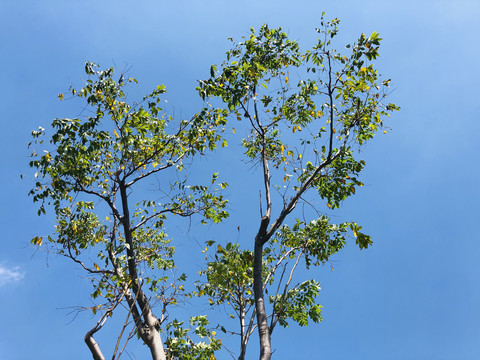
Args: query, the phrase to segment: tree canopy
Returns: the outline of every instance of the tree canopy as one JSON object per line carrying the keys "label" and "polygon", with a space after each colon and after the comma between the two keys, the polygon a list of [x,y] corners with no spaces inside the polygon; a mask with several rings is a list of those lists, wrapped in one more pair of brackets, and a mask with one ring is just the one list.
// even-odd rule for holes
{"label": "tree canopy", "polygon": [[[123,87],[137,81],[122,74],[115,82],[113,68],[102,70],[93,63],[86,63],[85,72],[90,78],[80,90],[70,89],[70,95],[85,100],[90,115],[82,119],[54,119],[49,137],[43,128],[33,132],[31,167],[35,169],[36,185],[29,193],[39,205],[39,215],[53,207],[57,221],[55,233],[47,237],[35,236],[33,243],[70,259],[81,266],[92,279],[92,296],[98,304],[90,308],[99,320],[84,338],[95,360],[105,358],[93,337],[120,304],[125,303],[127,311],[125,325],[120,329],[112,359],[119,358],[128,340],[135,334],[149,347],[153,359],[213,359],[223,345],[203,312],[189,320],[194,331],[184,328],[185,321],[175,319],[165,324],[166,309],[186,297],[200,302],[205,295],[210,306],[231,309],[230,316],[239,320],[234,330],[221,323],[215,328],[227,333],[239,335],[238,359],[244,359],[250,338],[257,329],[260,343],[260,360],[271,359],[272,335],[277,325],[288,327],[293,321],[301,326],[321,322],[321,305],[317,302],[320,286],[318,279],[300,278],[297,271],[302,263],[306,270],[323,264],[352,238],[361,250],[371,246],[372,240],[355,221],[333,222],[328,215],[363,185],[358,176],[366,164],[359,156],[362,146],[380,130],[385,130],[384,120],[398,106],[385,102],[389,80],[382,80],[374,65],[381,41],[378,33],[361,36],[341,52],[333,48],[340,20],[335,19],[329,22],[322,21],[317,33],[318,41],[311,49],[304,50],[282,30],[264,25],[238,42],[234,41],[223,63],[210,69],[210,78],[200,81],[196,90],[207,105],[188,120],[179,120],[167,115],[160,106],[165,87],[159,86],[138,102],[128,103]],[[194,291],[186,291],[184,284],[188,278],[181,268],[174,272],[175,241],[167,235],[167,218],[199,216],[202,222],[219,223],[227,217],[227,200],[221,193],[229,184],[220,181],[218,172],[213,173],[209,184],[194,185],[184,170],[196,158],[226,145],[224,130],[236,121],[248,133],[241,141],[247,160],[257,165],[262,186],[258,229],[251,239],[240,243],[218,239],[205,241],[210,258]],[[156,178],[160,186],[155,200],[142,198],[141,186],[147,178]],[[311,212],[297,211],[299,203],[311,207]],[[125,333],[130,317],[135,325]],[[259,204],[248,204],[254,211]]]}
{"label": "tree canopy", "polygon": [[[237,246],[228,244],[226,248],[218,248],[215,259],[206,272],[208,281],[204,288],[221,304],[229,302],[240,320],[241,359],[254,328],[258,329],[260,341],[260,359],[271,359],[271,336],[277,324],[286,327],[291,320],[303,326],[310,320],[319,323],[321,306],[315,302],[320,288],[316,279],[292,282],[296,268],[302,258],[307,268],[321,264],[345,245],[347,233],[350,229],[361,250],[372,244],[371,237],[361,232],[361,226],[352,221],[335,224],[322,212],[339,207],[340,203],[356,192],[356,188],[363,185],[358,177],[366,163],[356,155],[364,143],[372,138],[377,131],[384,128],[384,118],[399,107],[384,102],[389,80],[382,80],[374,66],[381,39],[376,31],[368,37],[362,34],[354,44],[346,45],[346,54],[333,49],[333,41],[338,32],[338,18],[329,22],[322,21],[317,42],[311,49],[303,50],[280,29],[272,29],[264,24],[257,33],[252,28],[250,35],[235,43],[220,67],[212,66],[210,78],[199,82],[198,92],[203,99],[219,98],[232,117],[247,124],[249,135],[241,141],[247,158],[258,164],[264,188],[257,234],[251,243],[253,250],[240,251]],[[294,214],[297,205],[302,202],[311,205],[319,216],[308,220],[304,213]],[[233,272],[241,278],[221,278],[218,273]],[[310,190],[316,191],[320,201],[308,200]],[[294,215],[293,226],[285,223],[290,215]]]}
{"label": "tree canopy", "polygon": [[[205,221],[219,222],[228,215],[225,209],[227,202],[218,191],[227,184],[217,182],[217,174],[213,174],[211,183],[206,185],[191,185],[187,177],[179,177],[188,159],[214,149],[221,138],[219,132],[225,123],[222,111],[214,112],[202,110],[190,119],[178,121],[162,111],[160,96],[165,93],[165,87],[159,86],[137,103],[129,104],[123,90],[125,85],[137,80],[120,78],[115,82],[113,69],[99,70],[97,64],[87,63],[84,71],[91,77],[80,90],[72,89],[71,95],[85,100],[92,115],[82,119],[55,119],[52,124],[53,133],[44,145],[45,131],[41,129],[32,133],[35,138],[30,166],[36,169],[35,177],[39,179],[30,193],[34,202],[39,202],[39,214],[45,213],[47,205],[53,206],[57,219],[56,232],[48,237],[49,250],[69,258],[82,267],[91,278],[93,287],[92,298],[98,300],[98,305],[91,307],[93,314],[100,313],[100,319],[85,339],[96,360],[104,358],[93,337],[120,303],[127,302],[128,318],[132,316],[135,326],[135,331],[150,348],[153,359],[165,359],[175,347],[170,339],[170,348],[164,349],[159,330],[168,306],[177,302],[179,297],[186,296],[182,283],[187,279],[184,272],[172,279],[174,247],[170,243],[164,224],[168,216],[188,217],[197,214]],[[138,190],[145,179],[155,177],[160,183],[158,200],[142,199]],[[125,329],[121,329],[113,357],[122,355],[119,343]],[[153,300],[161,304],[160,316],[154,315],[151,304]],[[32,241],[36,246],[44,243],[44,238],[37,236]],[[175,320],[168,328],[178,329],[181,324]],[[206,319],[197,318],[191,320],[204,326]],[[44,148],[42,154],[37,147]]]}

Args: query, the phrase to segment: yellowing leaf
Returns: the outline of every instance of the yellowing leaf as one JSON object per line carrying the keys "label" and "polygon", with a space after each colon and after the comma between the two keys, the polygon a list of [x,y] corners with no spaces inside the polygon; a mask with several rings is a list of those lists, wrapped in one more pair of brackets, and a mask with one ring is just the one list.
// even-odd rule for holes
{"label": "yellowing leaf", "polygon": [[235,133],[235,128],[232,128],[232,131],[234,135]]}
{"label": "yellowing leaf", "polygon": [[95,263],[94,262],[94,266],[97,271],[100,270],[99,266]]}
{"label": "yellowing leaf", "polygon": [[64,100],[64,96],[63,93],[59,93],[58,96],[58,97],[61,101]]}
{"label": "yellowing leaf", "polygon": [[119,137],[119,136],[116,130],[114,128],[114,133],[117,138]]}
{"label": "yellowing leaf", "polygon": [[106,221],[110,220],[109,219],[109,216],[106,216]]}
{"label": "yellowing leaf", "polygon": [[31,242],[35,245],[39,245],[39,247],[42,243],[43,239],[43,237],[37,237],[39,236],[35,237],[34,240],[33,238]]}
{"label": "yellowing leaf", "polygon": [[288,84],[289,83],[289,79],[287,76],[285,79],[285,83]]}

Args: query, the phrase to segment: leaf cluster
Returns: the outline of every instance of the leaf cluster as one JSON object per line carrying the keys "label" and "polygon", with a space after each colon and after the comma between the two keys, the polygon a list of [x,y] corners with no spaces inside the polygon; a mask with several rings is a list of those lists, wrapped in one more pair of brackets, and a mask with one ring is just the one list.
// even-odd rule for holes
{"label": "leaf cluster", "polygon": [[[221,348],[221,341],[215,337],[216,332],[208,328],[209,322],[206,316],[196,316],[191,318],[189,323],[192,328],[183,328],[184,323],[177,320],[173,321],[166,325],[167,333],[167,338],[165,342],[166,348],[166,359],[199,360],[212,360],[216,359],[213,353]],[[191,337],[191,333],[201,340],[196,341]]]}

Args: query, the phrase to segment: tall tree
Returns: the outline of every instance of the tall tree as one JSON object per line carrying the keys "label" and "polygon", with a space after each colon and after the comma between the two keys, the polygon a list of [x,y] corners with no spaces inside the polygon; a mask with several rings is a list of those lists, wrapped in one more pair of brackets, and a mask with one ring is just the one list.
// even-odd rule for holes
{"label": "tall tree", "polygon": [[[225,112],[221,110],[202,110],[190,119],[178,121],[164,113],[160,106],[165,87],[159,86],[138,103],[128,104],[123,88],[136,79],[125,79],[123,74],[115,82],[113,69],[100,70],[94,63],[86,63],[85,70],[89,78],[80,90],[71,89],[71,95],[87,101],[84,112],[90,115],[82,119],[55,119],[52,124],[53,133],[44,144],[45,129],[34,131],[30,166],[35,169],[36,185],[30,192],[34,201],[39,203],[38,215],[46,213],[47,208],[53,208],[56,215],[56,231],[46,239],[40,235],[34,238],[33,243],[70,259],[81,267],[92,278],[93,290],[91,295],[99,304],[90,308],[100,319],[85,336],[85,340],[95,360],[106,359],[93,335],[102,328],[110,315],[124,302],[127,310],[125,325],[121,330],[111,359],[119,358],[129,338],[136,333],[150,349],[152,359],[159,360],[175,357],[177,353],[190,354],[188,358],[205,358],[220,346],[205,328],[208,321],[202,316],[191,319],[198,335],[209,338],[210,342],[199,347],[192,341],[185,338],[187,332],[176,319],[167,327],[171,335],[166,349],[161,338],[160,326],[165,319],[167,305],[176,303],[183,294],[186,275],[182,274],[172,280],[170,271],[174,268],[173,255],[174,251],[164,227],[168,216],[188,217],[199,213],[203,222],[210,221],[218,222],[227,217],[226,200],[216,192],[227,185],[218,183],[216,173],[207,186],[190,184],[187,177],[181,175],[186,161],[215,148],[220,138],[220,131],[225,124]],[[160,184],[155,200],[143,198],[142,186],[148,178]],[[130,318],[134,320],[134,329],[130,334],[125,330]],[[160,302],[160,315],[154,315],[153,304]],[[182,341],[173,341],[180,332]]]}
{"label": "tall tree", "polygon": [[[230,303],[240,321],[240,359],[244,358],[248,338],[257,327],[260,343],[260,360],[268,360],[272,356],[271,335],[277,323],[287,327],[289,318],[302,325],[308,325],[308,319],[317,322],[321,320],[320,305],[314,302],[320,288],[316,279],[295,283],[291,281],[302,258],[307,268],[327,261],[329,256],[343,247],[349,228],[361,250],[372,244],[371,237],[360,232],[361,227],[352,221],[334,225],[323,212],[339,207],[340,203],[356,192],[356,188],[363,185],[357,177],[366,164],[356,153],[383,126],[383,119],[399,107],[384,103],[389,80],[381,80],[373,64],[378,55],[380,39],[376,31],[368,37],[362,34],[354,44],[346,46],[347,54],[332,49],[332,40],[337,36],[339,19],[328,22],[322,21],[318,41],[312,49],[304,51],[282,31],[263,25],[257,34],[252,28],[250,35],[227,52],[227,60],[218,68],[212,65],[210,78],[199,83],[198,92],[203,99],[219,98],[226,104],[226,108],[237,120],[246,122],[248,136],[242,140],[246,156],[259,165],[263,186],[263,198],[258,229],[253,241],[253,251],[242,251],[235,243],[217,247],[215,258],[205,272],[208,282],[199,287],[200,294],[207,293],[216,304]],[[313,206],[319,217],[309,220],[294,211],[300,203],[308,205],[319,202],[306,197],[310,190],[317,192],[325,207]],[[293,225],[286,225],[287,218],[294,215]],[[265,299],[266,292],[270,287],[269,296]],[[226,271],[230,277],[221,277]]]}

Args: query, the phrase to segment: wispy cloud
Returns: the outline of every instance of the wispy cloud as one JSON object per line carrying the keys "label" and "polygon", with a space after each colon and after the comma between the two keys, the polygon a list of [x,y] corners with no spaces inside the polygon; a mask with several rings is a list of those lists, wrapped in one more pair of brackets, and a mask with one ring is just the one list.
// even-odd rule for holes
{"label": "wispy cloud", "polygon": [[16,267],[8,268],[3,265],[0,264],[0,287],[8,284],[17,282],[23,278],[24,274],[20,271],[18,267]]}

